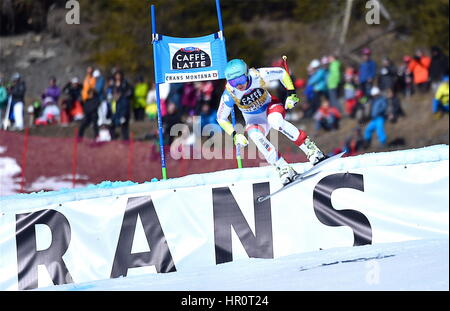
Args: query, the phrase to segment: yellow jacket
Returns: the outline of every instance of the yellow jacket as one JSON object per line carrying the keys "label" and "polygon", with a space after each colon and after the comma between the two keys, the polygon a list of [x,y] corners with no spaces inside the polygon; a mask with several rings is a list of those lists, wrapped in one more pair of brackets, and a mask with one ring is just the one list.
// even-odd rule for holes
{"label": "yellow jacket", "polygon": [[449,83],[447,82],[441,83],[435,95],[435,99],[439,101],[442,105],[447,106],[449,105]]}

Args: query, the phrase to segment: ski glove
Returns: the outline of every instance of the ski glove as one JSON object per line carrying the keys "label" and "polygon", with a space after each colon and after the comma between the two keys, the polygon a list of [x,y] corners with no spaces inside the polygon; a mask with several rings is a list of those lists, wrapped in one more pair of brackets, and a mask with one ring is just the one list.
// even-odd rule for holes
{"label": "ski glove", "polygon": [[289,110],[290,109],[294,108],[295,106],[299,101],[299,99],[296,94],[291,94],[286,98],[285,105],[285,109]]}
{"label": "ski glove", "polygon": [[233,136],[234,144],[237,145],[242,145],[240,146],[244,147],[248,145],[248,141],[246,137],[242,134],[236,134]]}

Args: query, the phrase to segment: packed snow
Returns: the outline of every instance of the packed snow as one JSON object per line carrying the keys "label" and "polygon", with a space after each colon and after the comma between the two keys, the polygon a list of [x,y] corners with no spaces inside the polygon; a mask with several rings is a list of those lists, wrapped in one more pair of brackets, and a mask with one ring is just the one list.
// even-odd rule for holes
{"label": "packed snow", "polygon": [[232,291],[369,291],[377,290],[392,291],[407,291],[426,290],[449,291],[449,239],[444,239],[420,240],[353,247],[336,248],[288,256],[275,259],[255,259],[241,260],[193,271],[176,272],[161,274],[151,274],[77,284],[71,284],[38,289],[42,290],[79,291]]}
{"label": "packed snow", "polygon": [[[449,290],[449,246],[448,227],[441,238],[427,238],[391,243],[383,243],[354,247],[339,247],[286,256],[273,259],[246,258],[218,265],[167,273],[133,275],[132,269],[126,278],[100,280],[91,282],[47,287],[38,290],[84,291],[101,290],[150,291],[254,291],[265,290],[269,291],[338,290]],[[54,191],[12,195],[17,187],[17,177],[20,172],[20,165],[11,163],[10,159],[0,157],[0,167],[9,168],[2,171],[1,180],[2,191],[0,199],[1,210],[5,212],[22,210],[35,206],[45,206],[51,204],[152,191],[228,183],[232,183],[246,178],[259,179],[273,178],[275,172],[269,167],[249,168],[188,176],[169,180],[138,184],[131,182],[114,182],[106,181],[97,185],[89,185],[83,188],[71,189],[67,188]],[[365,154],[354,158],[344,158],[331,164],[325,169],[342,171],[376,166],[405,165],[427,162],[448,161],[449,145],[438,145],[424,148],[401,151]],[[293,165],[300,173],[310,167],[308,163],[298,163]]]}

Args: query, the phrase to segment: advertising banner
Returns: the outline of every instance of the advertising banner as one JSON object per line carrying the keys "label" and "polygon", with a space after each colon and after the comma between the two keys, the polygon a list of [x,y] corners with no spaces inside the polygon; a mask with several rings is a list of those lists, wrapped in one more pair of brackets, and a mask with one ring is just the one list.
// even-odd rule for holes
{"label": "advertising banner", "polygon": [[326,171],[261,203],[257,199],[280,188],[279,180],[259,180],[245,179],[239,182],[161,190],[52,203],[45,206],[32,206],[16,209],[4,207],[0,212],[0,290],[30,289],[68,283],[76,283],[150,273],[166,273],[199,269],[232,261],[247,260],[251,258],[274,258],[299,253],[337,247],[360,246],[369,244],[448,236],[449,222],[448,160],[406,165],[376,166],[339,171]]}
{"label": "advertising banner", "polygon": [[163,35],[155,34],[154,39],[155,67],[155,71],[156,83],[177,83],[223,79],[223,74],[227,61],[225,41],[220,32],[205,36],[193,38],[180,38]]}

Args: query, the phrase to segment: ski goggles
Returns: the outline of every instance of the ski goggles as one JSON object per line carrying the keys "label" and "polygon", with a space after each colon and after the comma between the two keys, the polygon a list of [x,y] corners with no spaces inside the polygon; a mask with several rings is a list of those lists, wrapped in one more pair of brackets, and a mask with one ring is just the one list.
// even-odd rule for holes
{"label": "ski goggles", "polygon": [[233,87],[247,83],[248,79],[247,75],[244,74],[236,78],[227,81]]}

